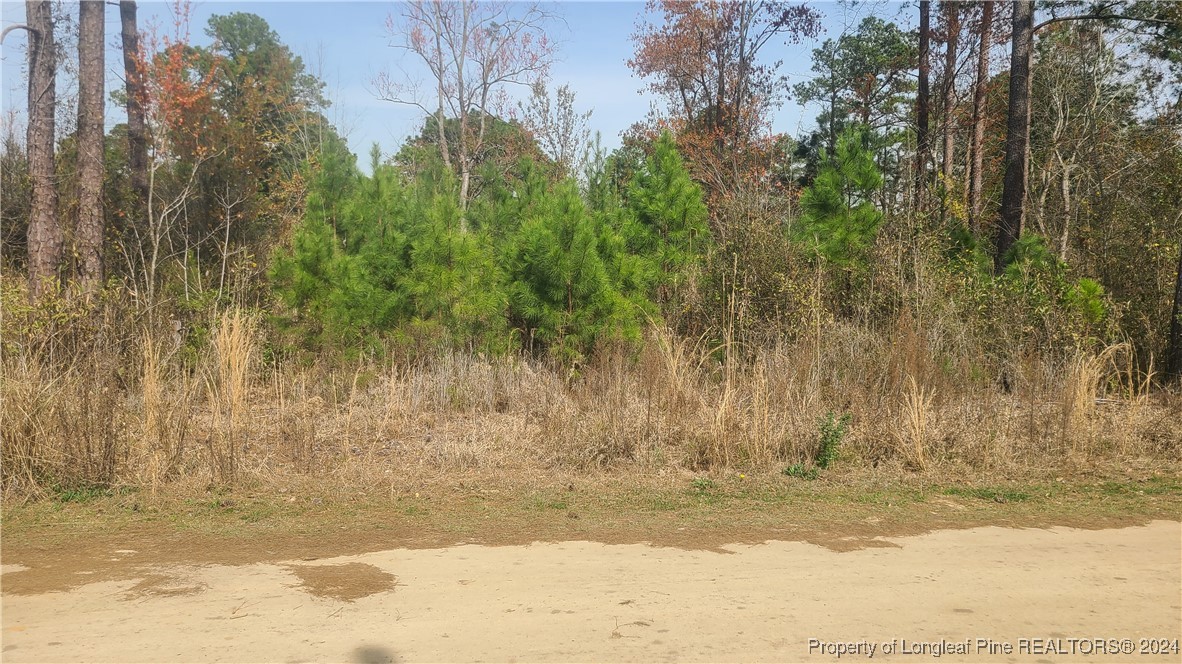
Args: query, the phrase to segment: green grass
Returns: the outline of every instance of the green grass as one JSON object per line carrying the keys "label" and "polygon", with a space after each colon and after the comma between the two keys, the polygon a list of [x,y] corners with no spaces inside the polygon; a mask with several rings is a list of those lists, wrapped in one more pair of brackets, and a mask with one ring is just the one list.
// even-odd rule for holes
{"label": "green grass", "polygon": [[1145,495],[1152,496],[1176,494],[1182,493],[1182,481],[1175,479],[1155,477],[1142,482],[1115,482],[1111,481],[1100,484],[1097,488],[1100,493],[1110,496]]}
{"label": "green grass", "polygon": [[1002,503],[1016,502],[1024,502],[1032,499],[1032,494],[1024,491],[1009,488],[991,487],[950,487],[944,490],[945,495],[974,498]]}
{"label": "green grass", "polygon": [[101,484],[84,484],[80,485],[63,486],[56,485],[51,488],[52,500],[60,504],[77,503],[87,503],[97,499],[134,493],[137,489],[126,487],[117,490]]}

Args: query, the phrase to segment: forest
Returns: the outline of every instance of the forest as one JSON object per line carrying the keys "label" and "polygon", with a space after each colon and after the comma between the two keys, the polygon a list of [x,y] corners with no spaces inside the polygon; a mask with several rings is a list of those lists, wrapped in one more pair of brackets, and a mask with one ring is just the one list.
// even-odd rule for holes
{"label": "forest", "polygon": [[[419,110],[422,129],[403,144],[356,156],[331,117],[331,90],[262,17],[230,10],[196,26],[184,1],[174,4],[171,24],[146,23],[136,1],[67,3],[26,0],[25,23],[4,28],[6,57],[26,57],[27,112],[5,117],[0,152],[0,473],[6,500],[135,488],[277,485],[301,479],[369,486],[484,473],[527,478],[550,472],[749,473],[799,482],[842,471],[1040,478],[1096,468],[1173,468],[1182,454],[1182,3],[1154,0],[918,2],[897,6],[907,22],[873,11],[838,35],[821,29],[832,5],[743,0],[654,0],[638,5],[627,91],[642,89],[659,101],[608,150],[570,85],[551,77],[564,4],[489,1],[391,3],[387,31],[392,57],[426,74],[420,82],[387,68],[371,82],[377,99]],[[819,111],[797,136],[772,130],[789,99]],[[807,45],[812,61],[786,64],[767,54],[782,43]],[[122,61],[107,58],[107,43],[120,44]]]}

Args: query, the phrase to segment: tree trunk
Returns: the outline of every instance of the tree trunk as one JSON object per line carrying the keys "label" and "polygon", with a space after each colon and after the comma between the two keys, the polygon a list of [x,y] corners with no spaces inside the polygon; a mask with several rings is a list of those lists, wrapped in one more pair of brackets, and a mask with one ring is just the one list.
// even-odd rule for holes
{"label": "tree trunk", "polygon": [[[445,102],[446,96],[443,77],[441,73],[437,78],[437,85],[438,103],[436,115],[436,120],[439,144],[443,163],[447,170],[451,171],[451,160],[448,142],[445,130]],[[434,5],[431,10],[435,37],[435,55],[437,63],[444,63],[443,42],[443,32],[440,14],[441,9],[439,5]],[[442,72],[442,64],[439,64],[440,72]]]}
{"label": "tree trunk", "polygon": [[1182,242],[1180,242],[1178,267],[1169,329],[1169,342],[1166,361],[1166,373],[1178,380],[1182,381]]}
{"label": "tree trunk", "polygon": [[970,178],[968,197],[971,229],[975,233],[980,233],[983,202],[983,148],[985,129],[985,105],[989,76],[994,0],[986,0],[982,4],[981,26],[979,36],[980,41],[973,104],[973,133],[971,145]]}
{"label": "tree trunk", "polygon": [[136,16],[137,6],[135,0],[121,0],[119,4],[121,23],[121,33],[125,73],[126,101],[128,121],[129,162],[132,188],[138,199],[139,206],[146,204],[149,197],[148,158],[145,115],[143,105],[145,92],[144,83],[144,73],[141,69],[142,62],[139,51],[139,39]]}
{"label": "tree trunk", "polygon": [[959,7],[954,3],[946,0],[941,7],[945,13],[946,45],[944,65],[944,78],[942,82],[943,110],[942,121],[943,147],[943,158],[942,165],[943,187],[947,190],[952,190],[953,174],[955,159],[955,134],[953,130],[952,120],[955,103],[956,89],[955,83],[957,64],[957,52],[959,44],[960,24]]}
{"label": "tree trunk", "polygon": [[101,0],[83,0],[79,7],[79,31],[78,54],[79,58],[78,125],[78,151],[79,213],[76,237],[80,259],[80,280],[83,290],[88,293],[96,292],[101,286],[103,278],[103,259],[104,212],[103,199],[104,162],[104,20],[105,1]]}
{"label": "tree trunk", "polygon": [[1033,0],[1017,0],[1013,6],[1012,44],[1005,158],[1005,173],[995,259],[995,270],[998,274],[1005,268],[1005,256],[1021,235],[1024,214],[1029,164],[1029,136],[1031,117],[1030,101],[1031,81],[1030,71],[1033,46]]}
{"label": "tree trunk", "polygon": [[52,4],[49,0],[26,0],[26,15],[29,28],[29,67],[27,149],[32,190],[28,242],[30,293],[35,300],[56,286],[61,262],[63,235],[58,216],[58,197],[55,185],[55,123],[54,116],[56,101],[56,50]]}
{"label": "tree trunk", "polygon": [[919,63],[916,130],[917,148],[915,172],[916,176],[916,208],[922,208],[925,204],[927,178],[926,174],[930,140],[928,128],[929,124],[930,94],[929,84],[930,66],[930,0],[920,0],[919,5],[920,16],[919,21]]}

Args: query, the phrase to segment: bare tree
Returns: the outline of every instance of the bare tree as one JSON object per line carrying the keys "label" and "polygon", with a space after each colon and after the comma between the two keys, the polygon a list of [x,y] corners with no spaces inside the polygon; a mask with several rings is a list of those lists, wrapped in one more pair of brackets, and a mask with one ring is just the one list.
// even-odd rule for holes
{"label": "bare tree", "polygon": [[566,85],[559,86],[551,97],[543,81],[537,81],[532,88],[532,93],[528,103],[520,104],[523,125],[532,133],[542,151],[559,165],[564,177],[580,172],[590,150],[590,129],[588,123],[592,112],[579,113],[574,109],[575,93]]}
{"label": "bare tree", "polygon": [[100,289],[103,278],[103,252],[104,218],[103,193],[104,167],[104,16],[105,4],[103,0],[83,0],[79,6],[79,30],[78,53],[79,60],[78,145],[78,195],[79,213],[76,238],[80,261],[80,283],[85,292],[92,293]]}
{"label": "bare tree", "polygon": [[[398,78],[385,71],[374,82],[379,99],[414,106],[435,118],[442,160],[451,168],[453,151],[460,177],[460,203],[467,207],[475,155],[479,154],[484,144],[489,116],[505,102],[505,88],[509,85],[530,85],[544,78],[555,53],[555,45],[548,39],[545,29],[552,16],[538,4],[519,5],[507,2],[446,2],[442,0],[418,0],[408,3],[400,15],[388,17],[387,26],[392,46],[412,55],[428,71],[432,84],[430,90],[403,70]],[[447,135],[446,127],[449,117],[458,120],[458,131],[452,136]]]}
{"label": "bare tree", "polygon": [[130,294],[149,311],[157,303],[164,266],[175,259],[185,277],[186,295],[188,291],[188,260],[192,249],[199,251],[206,242],[216,242],[220,228],[216,227],[195,238],[189,223],[190,204],[198,195],[207,163],[225,153],[225,145],[215,148],[201,144],[205,123],[185,116],[186,108],[202,107],[213,95],[216,59],[208,73],[199,78],[191,76],[198,56],[185,40],[188,34],[188,14],[177,16],[174,35],[162,37],[152,32],[145,43],[137,43],[130,53],[140,86],[137,91],[138,107],[144,120],[145,172],[146,178],[144,196],[137,214],[121,227],[119,255],[125,260]]}

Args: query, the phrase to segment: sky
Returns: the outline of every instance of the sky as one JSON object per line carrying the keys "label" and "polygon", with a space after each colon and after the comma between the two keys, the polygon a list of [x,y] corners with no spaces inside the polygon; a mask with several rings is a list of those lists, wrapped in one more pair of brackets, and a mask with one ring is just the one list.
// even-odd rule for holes
{"label": "sky", "polygon": [[[376,141],[385,155],[395,153],[406,137],[417,133],[423,119],[421,110],[377,99],[372,81],[383,70],[395,71],[400,52],[390,47],[385,19],[400,10],[397,2],[335,2],[276,0],[251,2],[197,1],[192,4],[191,34],[194,44],[209,44],[204,29],[211,15],[245,11],[259,15],[326,85],[326,95],[333,103],[326,113],[357,154],[365,156]],[[551,69],[552,88],[567,83],[576,94],[575,105],[579,111],[591,110],[590,128],[601,133],[604,146],[610,150],[619,145],[621,132],[645,117],[656,98],[642,91],[646,82],[633,76],[626,63],[635,49],[631,37],[646,13],[642,2],[559,2],[546,6],[564,20],[555,24],[552,36],[560,40],[559,60]],[[760,54],[768,61],[783,60],[782,71],[793,85],[810,78],[811,53],[825,38],[836,38],[872,13],[910,26],[915,11],[904,3],[882,0],[860,3],[810,2],[823,15],[824,34],[796,46],[771,41]],[[25,32],[12,31],[0,49],[2,82],[0,93],[5,118],[12,111],[23,128],[25,108]],[[119,15],[117,7],[106,4],[107,91],[122,87],[122,56],[119,47]],[[773,130],[797,136],[811,129],[817,111],[787,101],[773,117]],[[172,23],[172,3],[141,1],[138,8],[141,31],[155,18],[163,27]],[[24,3],[5,0],[0,3],[0,27],[24,21]],[[123,110],[109,101],[107,115],[108,128],[125,120]],[[75,85],[69,75],[59,75],[59,95],[72,96]],[[369,159],[360,157],[357,164],[365,168]]]}

